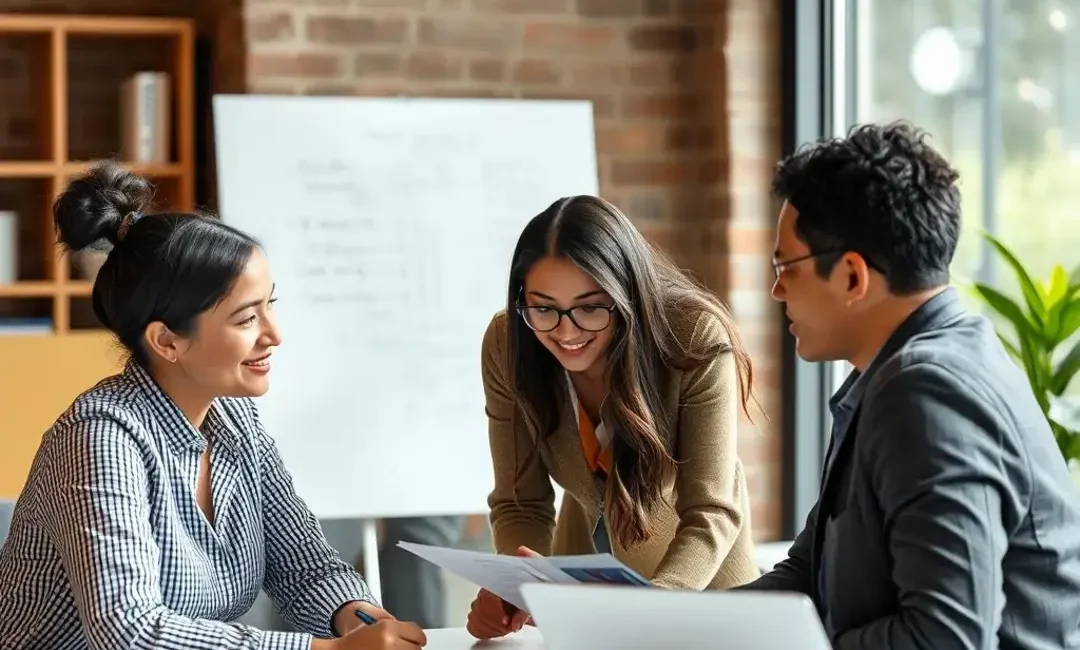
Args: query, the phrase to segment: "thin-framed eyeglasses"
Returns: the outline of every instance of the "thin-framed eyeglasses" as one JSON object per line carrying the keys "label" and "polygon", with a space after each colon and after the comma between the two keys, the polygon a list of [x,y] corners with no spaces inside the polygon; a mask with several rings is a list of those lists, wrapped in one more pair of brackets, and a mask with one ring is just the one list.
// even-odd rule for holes
{"label": "thin-framed eyeglasses", "polygon": [[795,264],[807,260],[816,258],[822,256],[836,253],[838,251],[830,249],[825,251],[820,251],[794,258],[785,260],[773,260],[772,264],[774,269],[775,278],[779,280],[781,274]]}
{"label": "thin-framed eyeglasses", "polygon": [[557,329],[565,315],[575,326],[583,331],[598,332],[607,328],[611,322],[611,315],[616,305],[590,304],[576,306],[569,309],[560,309],[554,306],[542,305],[526,305],[518,304],[517,310],[528,327],[538,332],[549,332]]}
{"label": "thin-framed eyeglasses", "polygon": [[[795,264],[806,260],[815,258],[826,255],[833,255],[841,253],[842,249],[828,249],[830,250],[820,251],[794,258],[785,260],[773,260],[774,273],[777,280],[779,280],[781,274]],[[862,255],[864,261],[869,268],[887,276],[887,267],[870,259],[866,255]]]}

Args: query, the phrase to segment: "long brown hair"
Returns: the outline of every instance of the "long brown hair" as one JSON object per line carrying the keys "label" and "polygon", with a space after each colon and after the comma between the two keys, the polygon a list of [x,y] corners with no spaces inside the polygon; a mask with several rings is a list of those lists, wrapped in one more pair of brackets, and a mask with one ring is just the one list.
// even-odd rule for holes
{"label": "long brown hair", "polygon": [[[612,297],[619,318],[614,320],[616,331],[605,358],[609,392],[604,404],[603,421],[612,434],[613,467],[608,480],[607,516],[619,541],[624,547],[647,539],[646,517],[663,501],[663,484],[675,473],[674,439],[664,401],[670,369],[689,370],[714,360],[719,355],[732,353],[736,362],[742,408],[749,415],[747,405],[752,393],[752,367],[731,314],[723,302],[677,267],[668,257],[650,245],[617,207],[596,196],[562,197],[526,225],[515,247],[507,292],[509,369],[518,414],[538,442],[556,430],[559,420],[558,392],[563,372],[556,359],[542,345],[521,318],[515,317],[526,274],[536,261],[549,255],[568,259],[591,276]],[[677,314],[710,314],[727,333],[727,341],[707,341],[690,349],[679,341]],[[518,478],[529,462],[518,469]]]}

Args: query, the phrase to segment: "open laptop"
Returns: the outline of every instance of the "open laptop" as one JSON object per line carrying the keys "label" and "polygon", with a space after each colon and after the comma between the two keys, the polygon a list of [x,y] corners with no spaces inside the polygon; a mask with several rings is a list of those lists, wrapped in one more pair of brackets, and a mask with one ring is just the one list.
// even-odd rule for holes
{"label": "open laptop", "polygon": [[522,595],[548,650],[678,650],[707,647],[730,650],[831,650],[831,645],[811,600],[803,594],[743,591],[686,591],[627,586],[590,585],[557,583],[533,583],[521,586]]}

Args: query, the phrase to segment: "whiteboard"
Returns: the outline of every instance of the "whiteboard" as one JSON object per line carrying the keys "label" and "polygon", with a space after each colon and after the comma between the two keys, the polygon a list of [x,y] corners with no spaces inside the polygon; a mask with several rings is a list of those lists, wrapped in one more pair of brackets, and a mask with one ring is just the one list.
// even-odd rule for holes
{"label": "whiteboard", "polygon": [[277,443],[299,493],[317,516],[370,518],[485,513],[493,479],[480,368],[482,336],[494,313],[505,306],[509,267],[515,243],[526,222],[561,196],[599,193],[591,103],[582,101],[225,96],[213,98],[221,218],[258,238],[267,250],[279,300],[274,304],[284,343],[274,352],[270,392],[257,400],[262,420]]}

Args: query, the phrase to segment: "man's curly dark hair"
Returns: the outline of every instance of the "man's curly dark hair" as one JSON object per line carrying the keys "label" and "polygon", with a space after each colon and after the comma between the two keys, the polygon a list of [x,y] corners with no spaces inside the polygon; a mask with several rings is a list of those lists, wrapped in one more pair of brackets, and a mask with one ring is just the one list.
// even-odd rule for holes
{"label": "man's curly dark hair", "polygon": [[776,165],[772,186],[774,194],[796,208],[795,232],[818,257],[815,262],[817,274],[826,277],[844,251],[862,254],[868,265],[886,275],[891,293],[906,295],[946,284],[959,235],[961,211],[957,171],[926,142],[926,133],[903,121],[882,125],[864,125],[853,128],[845,138],[823,140],[795,152]]}

